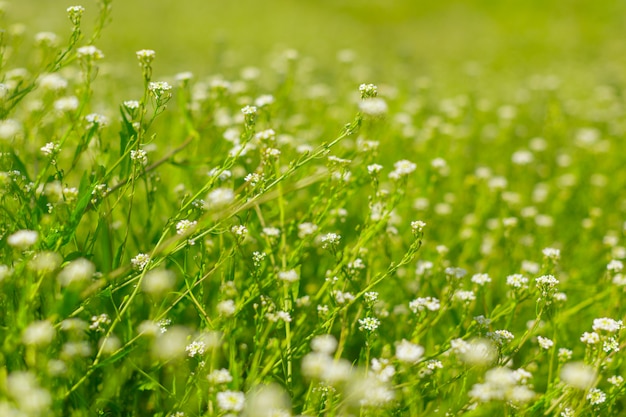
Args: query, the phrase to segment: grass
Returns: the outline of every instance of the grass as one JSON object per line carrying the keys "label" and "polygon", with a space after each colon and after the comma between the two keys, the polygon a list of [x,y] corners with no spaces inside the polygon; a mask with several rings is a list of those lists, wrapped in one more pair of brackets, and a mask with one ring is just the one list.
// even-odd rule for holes
{"label": "grass", "polygon": [[561,2],[451,2],[417,5],[412,2],[259,2],[167,4],[102,0],[69,11],[70,22],[58,5],[28,1],[4,7],[1,47],[0,166],[0,416],[292,416],[493,416],[618,416],[624,413],[623,309],[626,217],[624,135],[623,5],[574,2],[567,9]]}

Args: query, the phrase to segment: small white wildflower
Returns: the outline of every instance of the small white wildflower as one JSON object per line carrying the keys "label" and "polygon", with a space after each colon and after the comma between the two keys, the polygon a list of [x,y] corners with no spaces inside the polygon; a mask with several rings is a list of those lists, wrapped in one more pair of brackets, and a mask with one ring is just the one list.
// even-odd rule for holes
{"label": "small white wildflower", "polygon": [[624,383],[624,379],[622,376],[618,375],[616,375],[609,377],[607,380],[609,383],[615,386],[620,386]]}
{"label": "small white wildflower", "polygon": [[520,274],[515,274],[507,276],[506,281],[508,286],[515,288],[522,288],[526,287],[529,281],[530,280],[526,277]]}
{"label": "small white wildflower", "polygon": [[88,46],[79,47],[77,50],[77,57],[86,59],[91,60],[99,60],[104,58],[104,54],[99,49],[92,45],[86,45]]}
{"label": "small white wildflower", "polygon": [[502,345],[514,339],[514,334],[507,330],[497,330],[492,333],[487,333],[487,336],[497,344]]}
{"label": "small white wildflower", "polygon": [[130,110],[134,110],[139,109],[140,105],[140,102],[136,100],[127,100],[123,102],[124,107],[125,107]]}
{"label": "small white wildflower", "polygon": [[602,348],[604,352],[616,352],[620,351],[619,343],[617,339],[613,337],[609,337],[609,338],[604,339]]}
{"label": "small white wildflower", "polygon": [[275,99],[272,95],[266,94],[267,95],[262,95],[257,98],[256,98],[254,103],[256,107],[261,108],[266,107],[274,103]]}
{"label": "small white wildflower", "polygon": [[172,271],[164,269],[155,269],[146,273],[144,278],[141,283],[141,286],[144,292],[155,295],[162,294],[170,290],[174,287],[176,280],[175,274]]}
{"label": "small white wildflower", "polygon": [[624,266],[622,261],[613,259],[607,265],[607,270],[611,272],[616,273],[622,272]]}
{"label": "small white wildflower", "polygon": [[590,389],[586,397],[587,400],[593,405],[598,405],[604,403],[606,400],[606,395],[604,392],[597,388],[593,388],[591,389]]}
{"label": "small white wildflower", "polygon": [[107,314],[104,313],[97,316],[92,316],[91,321],[91,325],[90,323],[89,329],[94,330],[99,332],[103,332],[104,330],[103,326],[111,323],[111,320]]}
{"label": "small white wildflower", "polygon": [[131,263],[134,269],[135,269],[139,271],[143,271],[148,264],[149,264],[151,259],[149,255],[144,253],[140,253],[131,259]]}
{"label": "small white wildflower", "polygon": [[370,175],[374,175],[379,173],[383,168],[383,166],[379,164],[372,164],[367,166],[367,170]]}
{"label": "small white wildflower", "polygon": [[235,198],[235,194],[233,190],[229,188],[218,188],[209,192],[205,205],[205,208],[211,209],[225,206],[231,203]]}
{"label": "small white wildflower", "polygon": [[560,251],[561,250],[549,247],[548,248],[544,248],[542,251],[543,255],[547,258],[555,261],[560,259]]}
{"label": "small white wildflower", "polygon": [[91,113],[84,117],[87,123],[87,128],[90,129],[94,128],[96,129],[100,129],[108,124],[108,119],[106,116],[99,114],[95,113]]}
{"label": "small white wildflower", "polygon": [[147,153],[145,150],[140,149],[138,150],[131,150],[130,153],[130,159],[136,163],[141,166],[144,166],[148,164],[148,160]]}
{"label": "small white wildflower", "polygon": [[60,148],[60,146],[56,143],[52,142],[48,142],[45,146],[41,147],[40,150],[45,156],[51,157],[55,155],[59,152]]}
{"label": "small white wildflower", "polygon": [[481,286],[483,286],[486,284],[491,282],[491,279],[488,274],[476,274],[471,277],[471,281]]}
{"label": "small white wildflower", "polygon": [[313,234],[318,230],[318,226],[313,223],[307,222],[298,225],[298,236],[301,240],[302,239]]}
{"label": "small white wildflower", "polygon": [[359,102],[359,110],[365,115],[371,117],[379,117],[384,115],[387,113],[388,109],[387,103],[383,99],[379,98],[368,98]]}
{"label": "small white wildflower", "polygon": [[580,339],[582,343],[589,344],[595,344],[599,343],[600,339],[599,335],[595,332],[584,332]]}
{"label": "small white wildflower", "polygon": [[329,334],[319,335],[315,337],[311,340],[311,347],[314,352],[330,355],[336,351],[337,345],[337,341],[334,336]]}
{"label": "small white wildflower", "polygon": [[406,160],[400,160],[395,163],[394,166],[395,169],[389,175],[390,178],[396,180],[400,178],[405,177],[414,172],[417,167],[416,163]]}
{"label": "small white wildflower", "polygon": [[364,299],[367,304],[372,305],[378,300],[379,293],[371,291],[370,292],[366,292],[364,295]]}
{"label": "small white wildflower", "polygon": [[267,255],[266,253],[255,251],[252,256],[253,262],[256,267],[259,267]]}
{"label": "small white wildflower", "polygon": [[411,223],[411,227],[413,234],[417,235],[423,233],[424,228],[426,227],[426,223],[424,221],[418,220],[416,221],[412,221]]}
{"label": "small white wildflower", "polygon": [[232,316],[236,311],[236,306],[234,300],[228,299],[229,300],[224,300],[218,303],[216,307],[217,313],[223,316],[228,317]]}
{"label": "small white wildflower", "polygon": [[83,258],[79,258],[71,262],[62,269],[57,278],[61,286],[66,287],[73,283],[78,283],[87,281],[91,279],[95,272],[95,267],[93,263],[88,260]]}
{"label": "small white wildflower", "polygon": [[296,270],[292,269],[291,270],[278,272],[278,276],[279,280],[289,283],[293,283],[298,281],[300,277]]}
{"label": "small white wildflower", "polygon": [[217,385],[220,384],[226,384],[232,382],[233,378],[231,374],[228,369],[218,369],[220,370],[215,370],[208,375],[207,377],[210,383]]}
{"label": "small white wildflower", "polygon": [[184,220],[180,220],[176,225],[176,233],[179,235],[184,235],[188,233],[193,230],[196,226],[197,225],[197,221],[192,221],[185,219]]}
{"label": "small white wildflower", "polygon": [[65,97],[62,97],[54,101],[53,105],[54,109],[60,112],[67,113],[74,111],[78,109],[80,103],[77,97],[73,96],[69,96]]}
{"label": "small white wildflower", "polygon": [[560,362],[566,362],[570,360],[572,358],[573,354],[572,350],[565,348],[559,348],[558,353],[558,358]]}
{"label": "small white wildflower", "polygon": [[438,311],[440,308],[440,302],[437,298],[431,297],[422,297],[414,300],[409,303],[409,308],[416,314],[426,309],[432,311]]}
{"label": "small white wildflower", "polygon": [[537,341],[540,347],[543,349],[547,350],[551,348],[554,344],[554,343],[551,339],[540,336],[538,336],[537,339]]}
{"label": "small white wildflower", "polygon": [[418,362],[421,358],[424,353],[424,349],[422,346],[415,344],[403,339],[402,341],[396,344],[396,358],[402,362],[414,364]]}
{"label": "small white wildflower", "polygon": [[217,397],[216,397],[219,408],[224,411],[233,411],[238,412],[243,410],[245,401],[245,397],[243,392],[237,392],[228,390],[221,392],[217,393]]}
{"label": "small white wildflower", "polygon": [[550,275],[543,275],[535,279],[536,284],[539,289],[544,297],[553,295],[555,287],[560,283],[554,276]]}
{"label": "small white wildflower", "polygon": [[204,354],[206,350],[206,344],[202,341],[193,341],[193,342],[186,346],[185,350],[190,358],[191,357],[199,356]]}
{"label": "small white wildflower", "polygon": [[59,91],[63,90],[67,87],[68,83],[66,79],[56,73],[51,73],[49,74],[44,74],[40,76],[38,80],[39,84],[43,89],[51,91]]}
{"label": "small white wildflower", "polygon": [[617,332],[623,328],[623,324],[622,319],[618,321],[610,318],[600,318],[594,319],[592,327],[594,331],[603,330],[610,333],[614,333]]}
{"label": "small white wildflower", "polygon": [[149,82],[148,89],[156,99],[166,98],[172,95],[171,94],[172,86],[168,83],[164,81],[159,81],[155,82]]}
{"label": "small white wildflower", "polygon": [[583,390],[588,389],[595,381],[597,375],[595,369],[581,362],[570,362],[563,365],[560,375],[561,380],[572,387]]}
{"label": "small white wildflower", "polygon": [[246,236],[248,234],[248,230],[246,226],[242,225],[236,225],[231,228],[231,232],[237,236],[242,238]]}
{"label": "small white wildflower", "polygon": [[324,249],[326,249],[337,246],[341,240],[341,236],[335,233],[329,233],[327,234],[322,236],[321,239],[322,245]]}
{"label": "small white wildflower", "polygon": [[333,290],[332,294],[336,302],[340,305],[348,303],[354,301],[355,298],[353,294],[349,292],[345,292],[338,290]]}
{"label": "small white wildflower", "polygon": [[25,230],[20,230],[10,235],[6,240],[9,245],[22,250],[26,249],[34,245],[38,240],[39,236],[38,232],[24,229]]}
{"label": "small white wildflower", "polygon": [[468,303],[476,299],[476,297],[473,291],[461,290],[457,290],[454,295],[454,299],[460,301]]}
{"label": "small white wildflower", "polygon": [[25,345],[40,346],[44,346],[49,344],[55,336],[55,332],[54,328],[50,322],[45,320],[43,321],[37,321],[30,323],[28,327],[22,332],[22,341]]}
{"label": "small white wildflower", "polygon": [[363,99],[376,97],[378,92],[378,87],[374,84],[366,84],[364,83],[359,86],[359,90],[361,94],[361,98]]}
{"label": "small white wildflower", "polygon": [[21,123],[13,119],[6,119],[0,121],[0,139],[7,141],[13,140],[17,137],[22,135],[23,128]]}
{"label": "small white wildflower", "polygon": [[256,115],[257,111],[257,107],[248,105],[241,109],[241,111],[244,115],[249,116]]}
{"label": "small white wildflower", "polygon": [[379,326],[380,322],[377,318],[373,317],[366,317],[358,320],[359,324],[359,330],[368,332],[372,332],[376,330]]}
{"label": "small white wildflower", "polygon": [[[472,339],[470,342],[464,342],[460,351],[460,359],[464,362],[470,365],[483,366],[489,365],[495,361],[497,357],[497,350],[493,342],[487,339]],[[451,347],[454,347],[451,342]]]}
{"label": "small white wildflower", "polygon": [[147,49],[143,49],[136,52],[137,59],[140,61],[140,65],[146,65],[153,61],[154,60],[156,56],[156,52],[153,50]]}
{"label": "small white wildflower", "polygon": [[263,235],[268,238],[273,239],[280,237],[281,231],[279,228],[273,227],[264,227],[262,230],[262,235]]}

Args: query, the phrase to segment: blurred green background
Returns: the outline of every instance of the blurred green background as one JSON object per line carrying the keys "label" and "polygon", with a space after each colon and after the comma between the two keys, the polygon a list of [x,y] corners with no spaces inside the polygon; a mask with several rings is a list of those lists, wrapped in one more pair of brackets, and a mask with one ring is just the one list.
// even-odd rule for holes
{"label": "blurred green background", "polygon": [[[348,48],[355,52],[358,62],[369,66],[378,73],[390,74],[408,69],[416,73],[449,71],[468,61],[475,61],[496,71],[522,75],[530,70],[559,72],[592,70],[601,77],[622,77],[625,66],[626,0],[466,0],[462,1],[360,0],[219,0],[113,0],[113,20],[98,45],[107,56],[107,61],[125,66],[136,65],[134,54],[136,50],[145,48],[157,50],[156,76],[189,70],[203,75],[244,65],[265,66],[272,58],[271,52],[293,47],[303,56],[313,57],[320,66],[330,68],[336,64],[337,51]],[[15,20],[26,23],[29,37],[40,31],[51,30],[66,37],[70,29],[65,10],[67,6],[82,3],[53,0],[21,0],[11,2],[9,15]],[[94,0],[85,0],[82,4],[87,10],[85,17],[86,27],[94,20],[97,7]]]}

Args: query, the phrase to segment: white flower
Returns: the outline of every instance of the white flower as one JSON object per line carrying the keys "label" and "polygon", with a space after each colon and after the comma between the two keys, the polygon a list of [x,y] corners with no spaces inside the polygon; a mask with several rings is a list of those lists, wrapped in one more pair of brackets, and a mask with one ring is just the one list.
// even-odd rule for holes
{"label": "white flower", "polygon": [[622,271],[624,266],[622,261],[613,259],[607,265],[607,270],[611,272],[618,273]]}
{"label": "white flower", "polygon": [[78,109],[80,103],[78,98],[74,96],[69,96],[65,97],[62,97],[54,101],[53,106],[57,111],[64,112],[69,112],[74,111]]}
{"label": "white flower", "polygon": [[35,231],[29,230],[19,230],[11,235],[7,238],[7,242],[9,245],[23,250],[34,245],[37,242],[39,234]]}
{"label": "white flower", "polygon": [[137,51],[136,54],[138,60],[143,63],[150,63],[156,56],[156,54],[154,50],[147,49],[144,49]]}
{"label": "white flower", "polygon": [[196,227],[197,223],[197,221],[192,221],[184,219],[176,223],[176,233],[179,235],[183,235],[188,233]]}
{"label": "white flower", "polygon": [[147,153],[144,149],[140,149],[138,150],[131,150],[130,153],[130,159],[135,162],[139,165],[143,166],[147,165],[148,161]]}
{"label": "white flower", "polygon": [[588,389],[594,382],[596,377],[596,373],[595,369],[581,362],[571,362],[563,365],[560,375],[561,380],[572,387],[583,390]]}
{"label": "white flower", "polygon": [[396,357],[399,361],[413,364],[418,362],[424,353],[424,349],[422,346],[415,344],[403,339],[402,341],[396,344]]}
{"label": "white flower", "polygon": [[298,236],[301,240],[302,239],[307,236],[314,234],[317,230],[318,226],[313,223],[307,222],[298,225]]}
{"label": "white flower", "polygon": [[468,303],[476,299],[476,297],[473,291],[459,290],[457,291],[456,291],[454,295],[454,299]]}
{"label": "white flower", "polygon": [[321,237],[321,240],[323,248],[326,249],[332,247],[333,247],[339,244],[341,237],[341,236],[335,233],[329,233]]}
{"label": "white flower", "polygon": [[92,316],[91,321],[91,325],[90,323],[89,329],[97,331],[104,331],[103,325],[107,325],[111,323],[111,320],[107,314],[104,313],[97,316]]}
{"label": "white flower", "polygon": [[25,345],[29,345],[40,346],[48,345],[52,340],[54,338],[55,332],[54,328],[50,322],[46,321],[35,321],[30,324],[22,333],[22,340]]}
{"label": "white flower", "polygon": [[358,320],[359,324],[359,330],[363,331],[372,332],[376,330],[379,326],[380,322],[377,318],[373,317],[366,317]]}
{"label": "white flower", "polygon": [[368,165],[367,168],[368,173],[372,175],[375,174],[379,173],[383,168],[383,166],[379,164],[370,164],[372,165]]}
{"label": "white flower", "polygon": [[219,369],[212,372],[207,376],[208,380],[213,384],[224,384],[232,382],[233,378],[228,369]]}
{"label": "white flower", "polygon": [[424,221],[419,220],[411,222],[411,228],[413,233],[416,234],[422,233],[424,228],[426,227],[426,223]]}
{"label": "white flower", "polygon": [[333,335],[329,334],[319,335],[315,337],[311,340],[311,347],[314,352],[323,353],[321,354],[331,355],[335,350],[337,346],[337,340]]}
{"label": "white flower", "polygon": [[133,267],[134,268],[139,271],[143,271],[150,261],[151,260],[149,255],[142,253],[137,254],[132,260],[131,258],[131,263]]}
{"label": "white flower", "polygon": [[198,355],[199,356],[204,354],[206,350],[206,344],[202,341],[195,341],[186,346],[185,350],[187,353],[189,357],[194,357]]}
{"label": "white flower", "polygon": [[104,55],[99,49],[92,45],[86,45],[88,46],[84,46],[77,49],[77,56],[80,58],[85,58],[95,60],[99,60],[105,57],[104,56]]}
{"label": "white flower", "polygon": [[14,119],[8,119],[0,121],[0,139],[5,140],[11,140],[22,134],[22,124]]}
{"label": "white flower", "polygon": [[216,208],[225,206],[231,203],[235,198],[235,194],[233,190],[229,188],[217,188],[209,192],[205,206],[205,208]]}
{"label": "white flower", "polygon": [[219,392],[217,395],[217,401],[219,408],[225,411],[234,411],[238,412],[243,410],[244,407],[245,397],[243,392],[236,392],[228,390],[223,392]]}
{"label": "white flower", "polygon": [[155,269],[147,272],[141,284],[143,290],[147,293],[156,295],[161,294],[172,289],[175,284],[176,280],[175,274],[172,271],[163,269]]}
{"label": "white flower", "polygon": [[91,113],[84,117],[87,123],[87,127],[88,129],[95,128],[99,129],[107,125],[108,123],[108,119],[106,116],[99,114],[95,113]]}
{"label": "white flower", "polygon": [[417,313],[426,309],[432,311],[438,311],[440,308],[440,302],[437,298],[431,297],[424,297],[422,298],[418,298],[414,300],[409,303],[409,307],[413,312],[417,314]]}
{"label": "white flower", "polygon": [[220,302],[217,304],[216,309],[217,311],[220,315],[228,317],[233,315],[236,311],[236,306],[234,300],[229,299]]}
{"label": "white flower", "polygon": [[79,258],[71,262],[62,269],[57,278],[61,286],[65,287],[75,282],[82,282],[91,279],[95,271],[95,267],[93,263],[88,260],[83,258]]}
{"label": "white flower", "polygon": [[489,365],[495,361],[497,357],[497,350],[493,342],[487,339],[473,339],[469,342],[462,341],[461,345],[455,347],[451,342],[451,347],[460,353],[460,359],[469,365],[484,366]]}
{"label": "white flower", "polygon": [[379,117],[384,115],[387,113],[388,109],[387,103],[381,98],[368,98],[359,102],[359,109],[364,115],[372,117]]}
{"label": "white flower", "polygon": [[582,343],[591,344],[597,344],[600,340],[600,339],[599,335],[595,332],[584,332],[580,339]]}
{"label": "white flower", "polygon": [[368,98],[376,97],[377,95],[378,89],[376,85],[374,84],[366,84],[364,83],[359,86],[359,90],[363,99]]}
{"label": "white flower", "polygon": [[540,336],[538,336],[537,339],[538,343],[542,349],[548,350],[549,349],[554,345],[554,342],[550,339]]}
{"label": "white flower", "polygon": [[491,283],[491,279],[488,274],[476,274],[471,277],[471,281],[479,285],[483,286],[487,283]]}
{"label": "white flower", "polygon": [[609,318],[598,318],[594,319],[592,327],[594,331],[603,330],[608,332],[613,333],[617,332],[623,328],[623,323],[621,320],[617,321],[613,319]]}
{"label": "white flower", "polygon": [[606,395],[604,392],[597,388],[592,388],[587,395],[586,398],[592,405],[596,405],[604,403],[606,399]]}
{"label": "white flower", "polygon": [[297,272],[293,269],[290,269],[292,270],[278,272],[278,276],[279,280],[289,283],[293,283],[298,281],[299,280],[299,276]]}
{"label": "white flower", "polygon": [[561,250],[549,247],[543,249],[542,252],[545,257],[554,260],[559,260],[560,258],[560,251]]}
{"label": "white flower", "polygon": [[390,178],[395,180],[396,179],[407,176],[416,170],[417,166],[416,164],[410,161],[406,160],[400,160],[395,163],[394,166],[395,169],[389,175]]}

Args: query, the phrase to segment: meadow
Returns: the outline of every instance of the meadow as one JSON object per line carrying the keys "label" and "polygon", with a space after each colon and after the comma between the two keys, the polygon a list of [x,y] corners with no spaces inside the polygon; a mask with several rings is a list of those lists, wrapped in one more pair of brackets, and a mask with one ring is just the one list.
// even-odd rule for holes
{"label": "meadow", "polygon": [[381,1],[133,1],[91,0],[81,5],[46,1],[0,2],[0,417],[81,416],[223,417],[352,416],[620,416],[626,413],[623,323],[626,263],[626,97],[626,3],[614,1]]}

